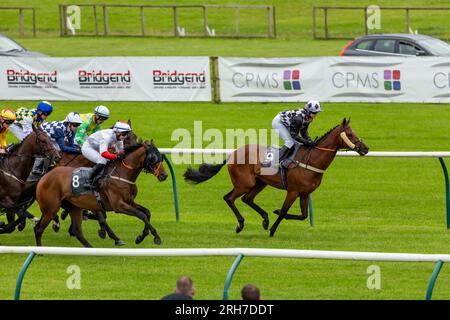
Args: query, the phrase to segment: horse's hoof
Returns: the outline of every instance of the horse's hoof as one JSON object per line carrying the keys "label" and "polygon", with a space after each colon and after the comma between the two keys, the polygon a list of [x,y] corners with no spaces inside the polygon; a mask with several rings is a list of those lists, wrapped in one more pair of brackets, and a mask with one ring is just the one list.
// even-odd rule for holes
{"label": "horse's hoof", "polygon": [[264,229],[264,230],[268,230],[269,222],[269,220],[264,220],[262,224],[262,225]]}
{"label": "horse's hoof", "polygon": [[120,239],[116,241],[115,240],[115,245],[118,246],[124,246],[125,244],[126,243],[122,240]]}
{"label": "horse's hoof", "polygon": [[240,233],[243,229],[244,228],[244,224],[238,224],[236,227],[235,231],[237,232],[235,233]]}
{"label": "horse's hoof", "polygon": [[5,226],[5,222],[1,221],[0,222],[0,228],[3,228]]}
{"label": "horse's hoof", "polygon": [[22,232],[24,229],[26,225],[26,222],[23,222],[19,224],[18,227],[17,227],[20,232]]}
{"label": "horse's hoof", "polygon": [[160,237],[154,237],[154,243],[157,245],[161,245],[162,242]]}
{"label": "horse's hoof", "polygon": [[105,230],[100,229],[98,232],[98,236],[102,239],[105,239],[106,235],[106,234]]}
{"label": "horse's hoof", "polygon": [[143,238],[140,234],[139,236],[137,236],[135,240],[135,244],[139,244],[144,240],[144,236]]}
{"label": "horse's hoof", "polygon": [[303,221],[303,220],[307,219],[307,216],[300,216],[299,220]]}
{"label": "horse's hoof", "polygon": [[57,231],[58,233],[60,229],[60,225],[58,224],[53,224],[52,227],[53,231],[57,233]]}
{"label": "horse's hoof", "polygon": [[273,211],[273,213],[279,215],[280,213],[280,209],[277,209]]}

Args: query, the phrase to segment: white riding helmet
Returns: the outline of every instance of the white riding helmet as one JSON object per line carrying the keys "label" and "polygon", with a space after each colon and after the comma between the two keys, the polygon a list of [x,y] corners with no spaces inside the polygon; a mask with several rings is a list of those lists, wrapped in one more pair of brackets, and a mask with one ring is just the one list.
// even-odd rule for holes
{"label": "white riding helmet", "polygon": [[65,122],[73,123],[77,123],[81,124],[83,121],[79,113],[75,112],[70,112],[66,117],[64,121]]}
{"label": "white riding helmet", "polygon": [[99,116],[104,118],[108,118],[110,117],[110,113],[109,109],[106,106],[100,105],[95,108],[94,113],[95,114]]}
{"label": "white riding helmet", "polygon": [[117,121],[114,126],[113,128],[114,132],[119,133],[127,132],[131,132],[131,130],[132,130],[130,126],[127,122],[121,121]]}
{"label": "white riding helmet", "polygon": [[320,106],[320,104],[318,101],[312,100],[310,100],[305,104],[304,109],[311,113],[317,113],[323,111]]}

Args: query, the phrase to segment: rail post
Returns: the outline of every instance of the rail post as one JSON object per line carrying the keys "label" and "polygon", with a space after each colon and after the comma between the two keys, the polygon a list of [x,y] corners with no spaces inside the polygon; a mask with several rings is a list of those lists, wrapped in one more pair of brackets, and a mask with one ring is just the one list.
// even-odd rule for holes
{"label": "rail post", "polygon": [[439,157],[439,160],[443,170],[445,182],[445,190],[446,210],[446,219],[447,229],[450,229],[450,199],[449,182],[449,178],[447,169],[444,161],[442,157]]}
{"label": "rail post", "polygon": [[36,254],[33,250],[29,254],[20,271],[19,274],[16,284],[15,293],[15,297],[14,295],[15,300],[20,300],[20,296],[22,283],[26,272],[29,266],[33,260]]}
{"label": "rail post", "polygon": [[167,164],[169,168],[171,174],[172,184],[173,193],[175,210],[176,217],[176,221],[179,221],[180,217],[179,208],[178,195],[177,188],[177,184],[175,174],[175,172],[171,163],[167,156],[164,153],[162,156],[164,160]]}
{"label": "rail post", "polygon": [[313,209],[312,199],[312,195],[310,193],[309,197],[309,201],[308,204],[309,210],[310,226],[312,227],[314,226]]}
{"label": "rail post", "polygon": [[239,254],[236,258],[228,273],[224,287],[223,296],[223,300],[228,300],[229,296],[229,287],[230,287],[233,276],[244,256],[243,254]]}
{"label": "rail post", "polygon": [[426,296],[426,300],[431,300],[432,298],[432,297],[434,286],[440,271],[442,267],[444,262],[442,260],[438,260],[440,261],[437,261],[435,268],[430,279],[429,284],[427,290]]}

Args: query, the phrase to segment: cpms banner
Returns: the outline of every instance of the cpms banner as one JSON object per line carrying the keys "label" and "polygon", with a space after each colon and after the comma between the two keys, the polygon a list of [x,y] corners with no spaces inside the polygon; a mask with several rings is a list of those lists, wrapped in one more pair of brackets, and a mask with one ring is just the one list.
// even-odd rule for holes
{"label": "cpms banner", "polygon": [[85,58],[23,58],[1,57],[0,62],[0,100],[80,100],[125,101],[211,101],[211,91],[209,65],[209,57],[107,57]]}
{"label": "cpms banner", "polygon": [[450,58],[427,57],[318,57],[316,58],[281,58],[271,59],[249,58],[219,58],[220,92],[222,101],[284,101],[288,102],[303,101],[310,99],[333,102],[429,102],[446,103],[450,102]]}

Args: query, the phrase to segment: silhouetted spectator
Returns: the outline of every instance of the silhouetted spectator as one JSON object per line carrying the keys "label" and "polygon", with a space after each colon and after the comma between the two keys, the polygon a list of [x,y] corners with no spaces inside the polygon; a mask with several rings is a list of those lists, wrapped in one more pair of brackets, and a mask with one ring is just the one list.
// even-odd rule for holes
{"label": "silhouetted spectator", "polygon": [[195,293],[195,286],[194,288],[192,279],[186,276],[182,276],[184,277],[179,278],[176,284],[176,288],[174,289],[174,293],[165,296],[160,300],[191,300],[194,298],[192,298]]}
{"label": "silhouetted spectator", "polygon": [[243,300],[260,300],[260,292],[259,288],[254,285],[250,284],[248,284],[244,286],[241,291],[241,296]]}

